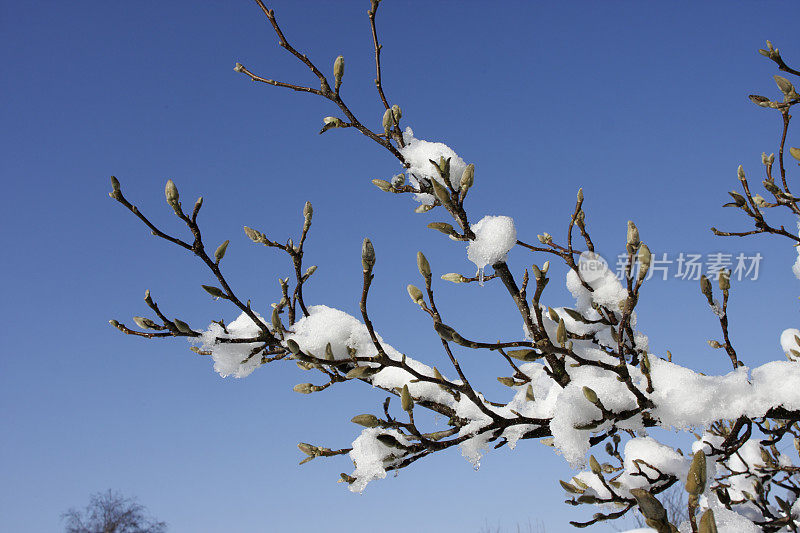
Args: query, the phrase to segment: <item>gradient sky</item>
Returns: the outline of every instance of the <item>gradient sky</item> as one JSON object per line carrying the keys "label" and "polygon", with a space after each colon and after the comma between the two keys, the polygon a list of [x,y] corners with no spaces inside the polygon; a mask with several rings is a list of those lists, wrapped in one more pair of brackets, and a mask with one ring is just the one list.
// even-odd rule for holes
{"label": "gradient sky", "polygon": [[[199,289],[213,280],[196,259],[158,239],[108,196],[110,174],[120,177],[126,196],[168,232],[184,232],[163,199],[164,181],[173,178],[187,204],[201,194],[206,199],[200,219],[208,246],[231,239],[224,266],[230,280],[263,314],[278,297],[277,277],[289,274],[286,258],[248,242],[240,228],[247,224],[280,241],[299,233],[303,202],[311,200],[316,212],[305,261],[321,266],[307,287],[306,300],[358,314],[361,239],[370,236],[378,254],[370,305],[374,325],[394,347],[443,369],[444,360],[429,322],[404,293],[406,284],[418,282],[414,252],[424,250],[435,272],[473,272],[462,246],[424,228],[442,214],[415,215],[411,199],[382,193],[368,183],[400,171],[394,158],[352,130],[316,134],[332,105],[310,96],[252,83],[231,69],[237,60],[265,77],[312,84],[310,74],[279,48],[266,20],[253,1],[58,2],[2,2],[0,20],[3,41],[0,226],[3,236],[2,354],[0,360],[0,530],[11,532],[57,532],[60,513],[108,487],[135,497],[175,532],[371,532],[477,532],[486,524],[511,529],[516,523],[542,523],[550,532],[571,531],[566,520],[593,512],[566,506],[556,480],[570,478],[570,470],[550,449],[531,441],[487,454],[476,473],[455,449],[426,459],[354,496],[335,480],[353,467],[345,457],[299,465],[298,441],[345,448],[359,432],[349,420],[354,414],[379,411],[384,394],[356,384],[302,397],[291,386],[310,379],[291,363],[261,368],[246,380],[222,379],[181,340],[158,342],[123,336],[107,324],[147,313],[142,294],[148,288],[163,309],[200,329],[214,319],[233,320],[239,313]],[[747,101],[750,92],[775,96],[774,65],[756,52],[770,38],[794,66],[800,63],[798,2],[684,1],[446,2],[385,0],[379,13],[386,93],[419,138],[446,142],[477,169],[468,205],[474,221],[487,214],[513,216],[522,241],[546,230],[561,241],[580,185],[585,189],[587,221],[599,251],[612,259],[624,246],[626,220],[634,219],[653,253],[763,253],[760,280],[734,284],[730,315],[734,345],[751,366],[781,357],[779,331],[798,326],[793,247],[773,239],[726,240],[711,236],[709,226],[749,230],[745,218],[723,208],[741,162],[751,177],[761,175],[760,153],[777,151],[780,117]],[[342,95],[364,122],[378,129],[382,114],[375,88],[366,1],[298,2],[276,0],[272,5],[288,38],[327,73],[339,53],[347,59]],[[649,335],[653,352],[706,372],[727,372],[724,356],[708,347],[705,339],[718,337],[718,326],[693,281],[648,282],[638,308],[641,329]],[[477,338],[517,338],[521,329],[511,301],[498,285],[457,287],[441,281],[436,288],[445,321]],[[488,354],[461,353],[462,366],[497,400],[511,395],[493,380],[506,370]],[[554,265],[545,303],[568,306],[562,268]],[[544,259],[515,248],[509,260],[515,272]]]}

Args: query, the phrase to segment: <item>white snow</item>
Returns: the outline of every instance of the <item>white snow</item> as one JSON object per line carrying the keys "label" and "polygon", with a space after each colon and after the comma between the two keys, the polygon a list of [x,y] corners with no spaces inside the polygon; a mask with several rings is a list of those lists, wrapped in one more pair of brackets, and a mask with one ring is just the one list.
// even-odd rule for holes
{"label": "white snow", "polygon": [[468,259],[474,263],[479,269],[505,260],[508,253],[516,243],[517,235],[513,220],[506,216],[486,216],[470,226],[476,237],[468,246],[467,251]]}
{"label": "white snow", "polygon": [[[260,345],[260,343],[231,343],[219,342],[218,339],[228,339],[253,338],[260,334],[260,329],[245,313],[241,313],[237,319],[226,325],[228,333],[223,330],[222,326],[216,323],[210,324],[207,330],[203,332],[199,338],[189,340],[190,342],[199,343],[201,351],[210,351],[214,364],[214,370],[224,378],[230,376],[241,378],[248,376],[261,364],[261,357],[258,355],[248,358],[252,350]],[[264,322],[263,318],[256,313],[257,318]]]}
{"label": "white snow", "polygon": [[796,339],[800,337],[800,330],[794,328],[790,328],[783,331],[780,337],[780,343],[783,350],[787,355],[795,356],[792,352],[793,350],[800,353],[800,346]]}
{"label": "white snow", "polygon": [[[449,146],[438,142],[431,142],[415,138],[412,129],[407,127],[403,135],[405,147],[398,149],[410,166],[407,170],[409,183],[415,186],[419,184],[418,178],[438,181],[444,185],[444,182],[436,169],[430,161],[434,161],[438,163],[441,157],[450,158],[450,183],[455,190],[460,189],[460,179],[467,165]],[[426,205],[433,204],[434,198],[430,193],[415,194],[417,200]]]}

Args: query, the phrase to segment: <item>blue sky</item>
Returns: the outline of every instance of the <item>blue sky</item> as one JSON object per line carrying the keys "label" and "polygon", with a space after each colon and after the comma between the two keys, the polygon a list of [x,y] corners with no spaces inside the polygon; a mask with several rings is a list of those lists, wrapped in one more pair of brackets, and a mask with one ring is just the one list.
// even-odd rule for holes
{"label": "blue sky", "polygon": [[[197,260],[159,240],[107,196],[110,174],[120,177],[126,196],[169,232],[183,231],[163,199],[163,182],[172,177],[184,198],[206,198],[200,218],[208,244],[232,240],[223,266],[237,289],[263,311],[278,297],[277,277],[289,274],[286,259],[249,243],[240,228],[247,224],[280,241],[299,232],[306,199],[316,207],[306,262],[321,265],[307,289],[307,300],[358,314],[361,238],[371,237],[378,256],[370,306],[375,327],[398,349],[434,365],[441,359],[430,324],[405,295],[405,284],[417,281],[415,252],[423,249],[436,273],[471,271],[462,246],[424,228],[442,214],[414,215],[411,199],[382,193],[368,183],[400,171],[394,158],[351,130],[316,134],[332,106],[309,96],[252,83],[231,69],[237,60],[265,77],[311,84],[309,74],[281,49],[255,2],[5,2],[0,8],[4,105],[0,106],[3,186],[0,215],[4,246],[3,336],[0,364],[0,465],[0,530],[27,532],[58,531],[60,513],[108,487],[136,497],[176,532],[251,531],[478,531],[485,522],[496,526],[541,521],[549,532],[571,530],[557,479],[572,475],[563,461],[535,441],[488,454],[477,472],[455,451],[430,457],[354,496],[334,481],[353,466],[344,458],[298,465],[297,441],[344,447],[358,434],[348,420],[357,413],[377,412],[384,396],[363,386],[343,386],[307,397],[291,392],[292,385],[309,379],[292,364],[264,367],[245,380],[222,379],[181,341],[157,342],[122,336],[106,322],[144,314],[143,291],[148,288],[164,310],[198,327],[239,313],[208,298],[199,286],[212,280]],[[730,316],[734,343],[748,365],[782,357],[777,340],[782,329],[797,326],[793,248],[770,239],[725,240],[711,236],[709,226],[748,230],[745,219],[721,207],[736,181],[737,164],[759,176],[761,151],[776,152],[780,117],[749,103],[748,93],[776,95],[773,64],[755,52],[770,38],[790,63],[800,64],[796,27],[800,6],[793,2],[400,2],[385,0],[379,13],[386,94],[420,138],[447,143],[477,168],[469,208],[476,220],[486,214],[513,216],[522,241],[546,230],[562,240],[578,187],[585,188],[587,221],[599,251],[612,259],[624,246],[625,223],[633,218],[654,253],[763,253],[760,278],[734,286]],[[377,129],[382,114],[372,80],[374,67],[365,1],[271,3],[288,38],[327,73],[339,53],[348,61],[342,94],[363,121]],[[705,372],[727,372],[724,357],[704,343],[719,333],[695,282],[671,279],[648,284],[638,309],[653,351]],[[521,330],[512,303],[498,286],[452,286],[436,286],[446,321],[481,338],[516,337]],[[493,380],[504,369],[486,355],[462,354],[462,364],[497,400],[509,393]],[[569,305],[562,269],[554,269],[547,304]],[[515,248],[509,262],[517,272],[542,259]]]}

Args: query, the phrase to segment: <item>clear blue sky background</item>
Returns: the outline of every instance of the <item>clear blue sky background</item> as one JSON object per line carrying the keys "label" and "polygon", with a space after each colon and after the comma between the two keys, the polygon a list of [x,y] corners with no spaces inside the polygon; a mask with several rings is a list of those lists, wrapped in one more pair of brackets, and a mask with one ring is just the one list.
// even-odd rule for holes
{"label": "clear blue sky background", "polygon": [[[418,279],[413,254],[423,249],[437,272],[472,272],[462,246],[424,228],[441,214],[414,215],[410,199],[381,193],[368,182],[399,171],[394,158],[351,130],[316,133],[333,106],[313,97],[252,83],[231,69],[237,60],[266,77],[313,84],[311,76],[281,49],[256,4],[241,2],[3,2],[0,11],[2,73],[0,226],[3,234],[2,355],[0,361],[0,529],[10,532],[57,532],[60,512],[86,503],[90,493],[112,487],[137,498],[176,532],[323,531],[477,531],[487,522],[493,526],[542,521],[549,532],[568,531],[567,519],[592,514],[566,505],[555,479],[572,475],[564,463],[536,441],[488,454],[476,473],[456,450],[426,459],[355,496],[334,481],[352,466],[345,457],[298,466],[297,441],[347,447],[359,430],[347,421],[358,412],[377,412],[385,395],[356,384],[301,397],[290,387],[309,378],[291,364],[262,368],[246,380],[222,379],[182,341],[157,342],[122,336],[106,322],[148,312],[141,299],[147,287],[169,316],[178,316],[197,327],[239,314],[199,289],[212,280],[197,260],[157,239],[107,195],[111,173],[121,178],[126,196],[169,232],[183,231],[162,198],[164,181],[173,178],[187,202],[205,196],[201,219],[209,245],[232,239],[224,265],[236,288],[264,312],[278,296],[277,276],[289,275],[285,258],[249,243],[240,228],[250,224],[280,241],[299,232],[303,202],[313,201],[315,217],[306,260],[321,267],[308,286],[307,299],[358,314],[361,239],[370,235],[379,256],[371,304],[373,322],[389,342],[412,356],[445,367],[430,324],[405,295],[405,285]],[[585,187],[587,219],[600,252],[612,257],[624,246],[625,222],[633,218],[653,252],[763,252],[762,278],[734,286],[730,313],[735,345],[749,365],[783,357],[776,341],[782,328],[798,326],[793,247],[768,239],[724,240],[711,236],[708,227],[747,228],[745,219],[719,207],[737,184],[735,169],[741,162],[751,176],[761,175],[760,152],[776,151],[780,117],[749,103],[747,93],[776,94],[773,65],[755,52],[769,37],[795,65],[800,64],[797,2],[587,2],[387,2],[379,13],[386,91],[420,138],[446,142],[477,169],[469,206],[475,220],[488,213],[513,216],[524,241],[546,230],[562,240],[578,186]],[[338,53],[348,60],[343,95],[365,123],[378,128],[381,112],[374,88],[371,40],[364,1],[273,3],[286,35],[327,73]],[[671,349],[677,361],[707,372],[727,372],[724,357],[704,343],[719,331],[694,281],[650,282],[640,304],[640,323],[656,354]],[[452,286],[436,285],[445,320],[479,339],[514,338],[521,332],[512,304],[500,286]],[[506,370],[488,354],[462,353],[462,363],[495,400],[509,395],[493,378]],[[554,266],[547,304],[569,305],[561,268]],[[542,259],[515,248],[509,260],[516,272]]]}

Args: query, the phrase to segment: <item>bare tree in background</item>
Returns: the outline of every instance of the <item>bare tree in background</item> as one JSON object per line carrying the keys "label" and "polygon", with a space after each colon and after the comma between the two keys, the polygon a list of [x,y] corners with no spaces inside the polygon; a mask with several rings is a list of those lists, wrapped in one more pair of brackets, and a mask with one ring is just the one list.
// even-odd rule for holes
{"label": "bare tree in background", "polygon": [[93,494],[87,507],[82,510],[72,508],[62,515],[66,528],[65,533],[162,533],[168,530],[166,523],[148,516],[146,509],[132,498],[126,498],[119,493],[109,489],[107,492]]}

